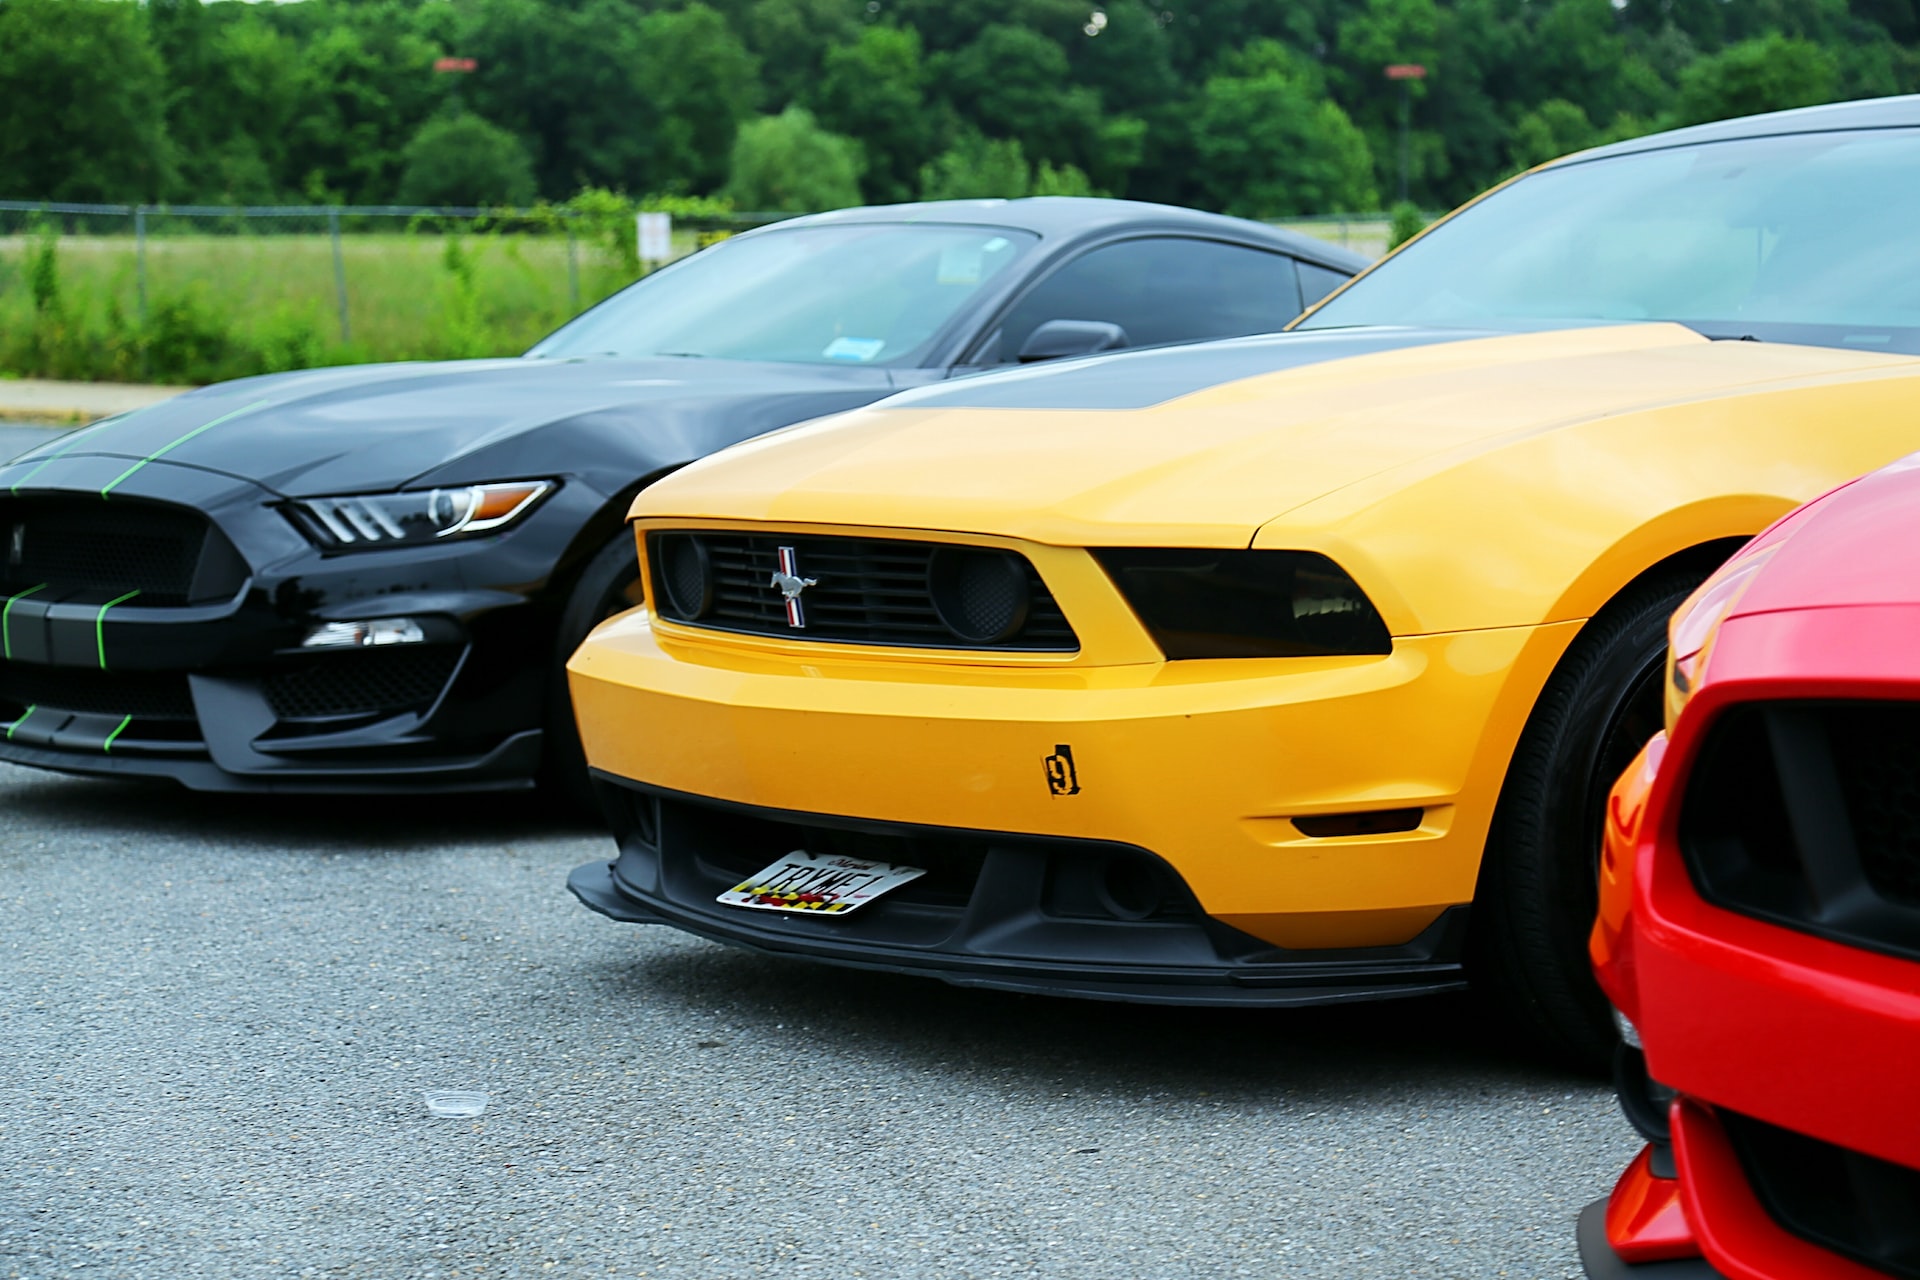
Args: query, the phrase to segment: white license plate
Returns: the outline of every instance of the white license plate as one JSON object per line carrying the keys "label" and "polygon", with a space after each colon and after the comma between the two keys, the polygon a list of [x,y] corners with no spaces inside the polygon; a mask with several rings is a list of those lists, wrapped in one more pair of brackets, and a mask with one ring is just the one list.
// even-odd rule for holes
{"label": "white license plate", "polygon": [[924,869],[844,856],[794,851],[740,884],[718,896],[717,902],[749,909],[844,916],[883,895],[925,874]]}

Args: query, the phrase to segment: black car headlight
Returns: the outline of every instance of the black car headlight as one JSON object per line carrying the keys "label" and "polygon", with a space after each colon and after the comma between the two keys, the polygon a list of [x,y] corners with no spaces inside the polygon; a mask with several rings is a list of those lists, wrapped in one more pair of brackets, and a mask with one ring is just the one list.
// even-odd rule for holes
{"label": "black car headlight", "polygon": [[552,481],[537,480],[404,492],[303,499],[290,504],[305,530],[324,547],[360,549],[425,544],[444,539],[500,531],[523,517],[557,486]]}
{"label": "black car headlight", "polygon": [[1377,610],[1349,575],[1323,554],[1297,551],[1111,548],[1092,551],[1169,659],[1337,655],[1382,655],[1392,652],[1391,636]]}

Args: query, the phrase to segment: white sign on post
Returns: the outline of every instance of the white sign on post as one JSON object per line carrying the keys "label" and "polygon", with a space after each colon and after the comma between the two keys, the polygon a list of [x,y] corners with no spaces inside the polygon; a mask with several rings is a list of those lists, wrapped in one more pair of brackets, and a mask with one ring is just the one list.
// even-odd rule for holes
{"label": "white sign on post", "polygon": [[636,215],[638,244],[638,256],[643,263],[665,262],[672,257],[671,236],[671,214],[663,212],[641,212]]}

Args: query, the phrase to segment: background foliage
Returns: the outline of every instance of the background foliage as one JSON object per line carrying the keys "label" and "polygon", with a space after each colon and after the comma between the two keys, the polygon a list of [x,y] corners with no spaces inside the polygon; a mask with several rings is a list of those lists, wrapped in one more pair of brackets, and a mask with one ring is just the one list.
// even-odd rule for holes
{"label": "background foliage", "polygon": [[[1452,206],[1522,166],[1601,141],[1732,114],[1920,89],[1920,27],[1912,0],[1116,0],[650,0],[314,0],[296,4],[204,4],[197,0],[0,0],[0,198],[213,203],[563,200],[582,189],[732,197],[737,205],[801,209],[848,200],[1093,191],[1270,217],[1375,207],[1398,191],[1400,86],[1382,78],[1385,63],[1422,62],[1431,76],[1412,85],[1412,202],[1427,209]],[[434,75],[440,55],[477,58],[473,75]]]}

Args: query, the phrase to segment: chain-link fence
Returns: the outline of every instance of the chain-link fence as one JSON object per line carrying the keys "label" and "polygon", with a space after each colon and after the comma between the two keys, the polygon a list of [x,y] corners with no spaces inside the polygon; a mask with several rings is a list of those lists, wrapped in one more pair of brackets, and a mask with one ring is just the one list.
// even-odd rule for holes
{"label": "chain-link fence", "polygon": [[[583,212],[561,207],[514,210],[388,206],[162,206],[0,202],[0,371],[29,376],[201,380],[322,363],[508,354],[523,350],[562,321],[643,274],[631,209]],[[671,245],[673,257],[732,232],[780,219],[778,213],[676,217]]]}

